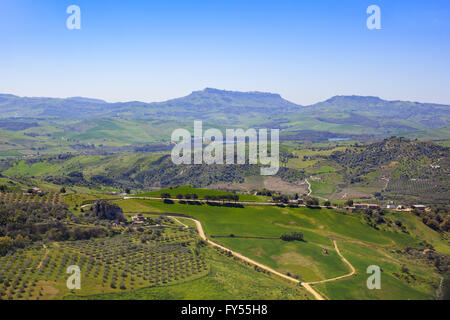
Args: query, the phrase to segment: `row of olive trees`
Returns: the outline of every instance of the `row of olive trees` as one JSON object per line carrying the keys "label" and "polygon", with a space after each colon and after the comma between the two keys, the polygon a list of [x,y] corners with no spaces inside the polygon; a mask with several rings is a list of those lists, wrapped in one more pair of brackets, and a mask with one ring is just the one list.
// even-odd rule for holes
{"label": "row of olive trees", "polygon": [[[239,201],[239,195],[233,194],[224,194],[222,195],[206,195],[202,198],[207,201],[235,201],[235,202]],[[196,200],[200,198],[197,194],[193,193],[194,194],[188,194],[182,195],[184,194],[179,194],[175,197],[180,200],[185,199],[189,200],[191,199]],[[171,194],[169,193],[162,193],[160,197],[164,199],[168,199],[172,198]]]}

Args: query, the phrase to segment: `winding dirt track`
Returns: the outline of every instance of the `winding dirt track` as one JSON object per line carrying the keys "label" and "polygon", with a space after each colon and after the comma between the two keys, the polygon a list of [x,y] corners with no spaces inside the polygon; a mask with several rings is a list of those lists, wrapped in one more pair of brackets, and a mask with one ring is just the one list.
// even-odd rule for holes
{"label": "winding dirt track", "polygon": [[[356,272],[355,268],[344,258],[339,249],[335,240],[333,240],[334,247],[344,263],[350,268],[351,272],[345,275],[329,279],[313,282],[301,282],[297,279],[286,275],[241,254],[214,242],[206,237],[205,232],[199,220],[184,216],[183,218],[188,219],[195,222],[199,234],[202,240],[213,246],[230,252],[235,256],[242,260],[257,266],[282,278],[286,279],[295,283],[299,283],[318,300],[326,300],[317,291],[312,288],[312,286],[317,284],[339,280],[349,277],[355,274]],[[276,203],[264,202],[254,202],[238,201],[237,204],[260,205],[273,206],[277,205]],[[158,200],[163,199],[159,197],[125,197],[117,200],[137,199]],[[178,220],[179,216],[165,215],[174,219],[183,226],[188,227],[188,226]],[[198,200],[184,200],[187,201],[191,201],[208,202],[205,200],[196,199]],[[311,195],[311,186],[308,180],[306,180],[309,186],[310,193]],[[93,205],[91,204],[82,205],[81,208]],[[179,199],[169,199],[175,201],[179,201]],[[214,202],[221,203],[221,201],[209,201]]]}
{"label": "winding dirt track", "polygon": [[[258,262],[243,255],[237,252],[227,248],[208,239],[206,236],[201,223],[197,220],[192,218],[184,217],[182,218],[188,219],[195,222],[198,232],[202,240],[215,247],[231,252],[235,256],[242,260],[257,266],[278,276],[282,278],[286,279],[295,283],[299,283],[309,292],[314,296],[316,300],[326,300],[317,291],[312,288],[312,285],[333,281],[349,277],[355,274],[356,272],[355,268],[343,257],[339,249],[335,240],[333,240],[334,246],[339,256],[340,256],[344,263],[348,265],[351,271],[350,273],[346,275],[320,281],[314,282],[301,282],[297,279],[286,275]],[[168,216],[174,219],[178,222],[186,227],[189,227],[178,220],[176,216]]]}
{"label": "winding dirt track", "polygon": [[305,179],[305,181],[308,185],[308,189],[309,191],[307,195],[308,196],[310,196],[312,192],[312,190],[310,182],[309,183],[308,179]]}
{"label": "winding dirt track", "polygon": [[314,282],[309,282],[310,285],[312,285],[324,283],[338,280],[346,278],[351,276],[355,274],[356,272],[355,268],[351,265],[349,261],[342,255],[339,249],[335,240],[333,240],[334,245],[335,249],[340,257],[341,257],[342,261],[349,267],[351,271],[350,273],[346,275],[340,276],[334,278],[328,279],[323,280]]}

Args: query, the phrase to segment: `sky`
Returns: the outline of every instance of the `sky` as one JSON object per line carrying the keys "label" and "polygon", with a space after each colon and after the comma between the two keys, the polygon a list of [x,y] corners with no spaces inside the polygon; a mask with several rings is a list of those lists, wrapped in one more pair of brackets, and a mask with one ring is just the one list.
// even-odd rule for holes
{"label": "sky", "polygon": [[[193,91],[210,87],[228,90],[274,92],[295,103],[306,105],[327,99],[335,95],[369,95],[391,100],[406,100],[450,104],[450,0],[386,0],[314,0],[309,1],[265,0],[256,1],[244,0],[148,0],[144,1],[84,0],[0,0],[0,92],[26,96],[70,97],[79,96],[103,99],[107,101],[161,101],[186,95]],[[65,12],[69,5],[78,5],[81,11],[81,30],[69,30],[65,24],[70,15]],[[370,15],[366,11],[369,5],[379,5],[381,12],[381,30],[368,30],[366,22]]]}

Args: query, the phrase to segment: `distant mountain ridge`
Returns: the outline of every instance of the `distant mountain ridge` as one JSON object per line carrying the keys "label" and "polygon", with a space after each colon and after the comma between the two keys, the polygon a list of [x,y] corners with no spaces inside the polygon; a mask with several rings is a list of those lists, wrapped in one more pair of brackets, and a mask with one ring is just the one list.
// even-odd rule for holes
{"label": "distant mountain ridge", "polygon": [[99,99],[88,98],[82,97],[71,97],[66,99],[66,100],[77,101],[81,102],[94,103],[107,103],[106,101]]}
{"label": "distant mountain ridge", "polygon": [[[109,103],[102,100],[79,97],[66,98],[23,97],[7,94],[0,94],[0,118],[16,118],[20,117],[35,118],[51,118],[65,120],[117,117],[132,119],[188,120],[199,120],[226,125],[261,125],[291,130],[300,130],[309,129],[315,122],[318,129],[322,126],[327,130],[338,131],[345,126],[356,128],[371,128],[374,133],[387,134],[399,132],[450,127],[450,106],[430,103],[423,103],[404,101],[388,101],[372,96],[336,96],[322,102],[307,106],[301,106],[284,99],[278,94],[263,92],[240,92],[207,88],[200,91],[195,91],[184,97],[158,102],[149,103],[136,101]],[[311,126],[306,122],[311,120]]]}
{"label": "distant mountain ridge", "polygon": [[277,106],[296,107],[300,107],[297,105],[284,99],[278,94],[254,91],[250,92],[228,91],[211,88],[207,88],[201,91],[193,91],[190,95],[183,97],[169,100],[161,103],[164,104],[178,102],[190,102],[194,103],[215,102],[222,102],[230,106],[247,105],[257,107],[265,106],[271,103]]}
{"label": "distant mountain ridge", "polygon": [[[378,97],[366,96],[335,96],[323,102],[311,105],[305,108],[310,112],[327,114],[326,121],[333,123],[363,123],[370,126],[381,126],[392,121],[396,122],[398,126],[408,128],[411,130],[429,128],[441,128],[449,125],[450,115],[450,106],[431,103],[423,103],[397,100],[391,101],[383,100]],[[349,117],[333,116],[333,114],[338,115],[341,113],[347,113]]]}
{"label": "distant mountain ridge", "polygon": [[244,92],[230,91],[208,88],[200,91],[195,91],[187,96],[160,102],[147,103],[138,101],[110,103],[101,100],[81,97],[66,98],[22,97],[6,94],[0,96],[0,118],[17,117],[43,117],[47,116],[61,118],[71,117],[82,118],[91,118],[117,116],[130,117],[172,118],[180,115],[186,116],[188,112],[193,116],[197,117],[205,112],[243,112],[235,108],[248,108],[244,111],[255,111],[260,113],[269,112],[288,112],[295,111],[299,106],[282,98],[279,94],[260,92]]}

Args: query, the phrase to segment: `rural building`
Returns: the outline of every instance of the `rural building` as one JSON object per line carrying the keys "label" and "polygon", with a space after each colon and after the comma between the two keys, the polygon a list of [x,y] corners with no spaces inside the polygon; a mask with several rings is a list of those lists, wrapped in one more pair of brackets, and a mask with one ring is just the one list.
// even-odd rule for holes
{"label": "rural building", "polygon": [[426,207],[427,206],[421,205],[414,205],[412,206],[411,207],[411,208],[417,210],[421,211],[425,211]]}
{"label": "rural building", "polygon": [[125,196],[127,195],[127,193],[123,193],[122,191],[122,193],[116,192],[107,192],[108,195],[112,195]]}
{"label": "rural building", "polygon": [[42,194],[43,192],[40,188],[36,187],[34,187],[30,190],[32,190],[32,193],[37,194]]}
{"label": "rural building", "polygon": [[132,219],[133,223],[138,224],[143,224],[146,220],[147,222],[147,218],[143,216],[143,214],[141,213],[136,214],[138,215],[132,216]]}
{"label": "rural building", "polygon": [[364,209],[376,209],[380,208],[380,206],[376,204],[372,204],[362,203],[360,204],[354,204],[354,207],[357,209],[363,210]]}

